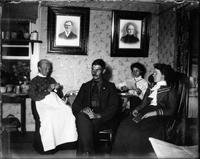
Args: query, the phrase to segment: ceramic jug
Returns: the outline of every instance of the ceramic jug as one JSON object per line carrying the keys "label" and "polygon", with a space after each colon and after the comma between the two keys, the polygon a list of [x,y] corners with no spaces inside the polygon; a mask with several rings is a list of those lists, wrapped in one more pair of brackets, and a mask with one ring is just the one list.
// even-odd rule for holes
{"label": "ceramic jug", "polygon": [[31,32],[31,40],[38,40],[38,33],[35,29],[35,31]]}

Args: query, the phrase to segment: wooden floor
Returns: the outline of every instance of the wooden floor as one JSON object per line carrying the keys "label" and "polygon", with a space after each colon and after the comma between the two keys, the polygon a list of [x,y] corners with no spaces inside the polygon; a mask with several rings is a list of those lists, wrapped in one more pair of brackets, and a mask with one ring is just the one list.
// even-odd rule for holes
{"label": "wooden floor", "polygon": [[[49,159],[56,158],[54,159],[79,158],[84,158],[84,157],[76,155],[76,150],[75,148],[65,149],[60,150],[53,154],[43,155],[40,154],[36,152],[32,146],[33,134],[34,133],[27,133],[27,134],[23,136],[20,134],[13,134],[9,135],[9,134],[4,135],[4,154],[4,158],[11,159],[47,159],[45,158]],[[130,156],[126,156],[125,158],[139,158],[143,159],[148,158],[152,159],[157,158],[154,152],[150,152],[152,153],[144,154],[137,154]],[[123,158],[125,157],[123,156],[112,156],[106,153],[103,153],[101,150],[98,155],[89,157],[90,158],[95,158],[93,159],[99,158],[118,159]],[[9,138],[9,140],[5,140],[7,138]],[[103,150],[103,148],[100,149]]]}

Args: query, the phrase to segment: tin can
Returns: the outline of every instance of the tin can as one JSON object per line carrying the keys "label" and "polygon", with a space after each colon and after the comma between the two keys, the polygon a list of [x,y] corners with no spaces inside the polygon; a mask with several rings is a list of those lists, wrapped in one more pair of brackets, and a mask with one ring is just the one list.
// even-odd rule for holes
{"label": "tin can", "polygon": [[20,94],[20,86],[15,86],[15,92],[16,94]]}
{"label": "tin can", "polygon": [[7,40],[11,39],[10,38],[10,32],[8,31],[5,32],[5,37],[3,37]]}
{"label": "tin can", "polygon": [[4,32],[3,30],[1,34],[2,40],[4,40],[5,34],[4,36]]}
{"label": "tin can", "polygon": [[33,31],[32,33],[31,31],[31,40],[38,40],[38,32],[37,31]]}

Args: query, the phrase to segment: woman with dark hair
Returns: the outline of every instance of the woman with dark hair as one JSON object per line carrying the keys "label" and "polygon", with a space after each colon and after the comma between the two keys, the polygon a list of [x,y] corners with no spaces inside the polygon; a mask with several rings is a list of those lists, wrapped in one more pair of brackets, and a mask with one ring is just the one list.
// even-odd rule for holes
{"label": "woman with dark hair", "polygon": [[[132,110],[141,103],[141,102],[148,87],[148,83],[144,78],[145,72],[146,74],[146,69],[144,65],[138,62],[131,64],[130,69],[132,74],[132,78],[128,79],[125,81],[116,85],[117,88],[122,92],[128,92],[129,95],[132,95],[128,97],[130,98],[124,98],[123,103],[123,108],[124,106],[126,110],[124,115],[126,116],[128,112],[129,115],[130,110]],[[128,107],[131,109],[126,109]]]}
{"label": "woman with dark hair", "polygon": [[170,87],[172,81],[170,77],[173,77],[174,70],[168,65],[164,64],[156,63],[154,65],[154,69],[153,76],[155,84],[152,88],[148,88],[146,92],[143,100],[141,104],[135,108],[132,112],[132,116],[125,118],[120,124],[117,131],[116,136],[113,147],[113,154],[122,155],[129,154],[137,152],[142,152],[149,151],[151,147],[150,143],[148,139],[149,137],[153,137],[159,139],[164,139],[164,126],[167,118],[173,115],[177,107],[176,94],[176,90]]}
{"label": "woman with dark hair", "polygon": [[142,100],[147,88],[148,88],[148,83],[144,78],[145,72],[146,74],[146,69],[144,65],[138,62],[131,64],[130,69],[131,69],[132,77],[132,78],[127,80],[123,82],[118,84],[116,87],[122,91],[129,91],[136,96],[137,96]]}
{"label": "woman with dark hair", "polygon": [[140,74],[143,79],[146,72],[146,69],[144,65],[138,62],[131,64],[130,68],[133,73],[134,68],[138,68],[140,70]]}

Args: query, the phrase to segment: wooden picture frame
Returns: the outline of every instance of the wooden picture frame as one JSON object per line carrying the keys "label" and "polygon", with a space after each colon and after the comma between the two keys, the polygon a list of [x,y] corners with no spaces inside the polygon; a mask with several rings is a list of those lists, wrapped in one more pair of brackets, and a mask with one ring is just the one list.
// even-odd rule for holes
{"label": "wooden picture frame", "polygon": [[[48,53],[55,53],[71,55],[87,55],[88,33],[89,35],[89,16],[90,10],[89,8],[73,7],[48,7],[48,24],[47,28],[48,40]],[[71,30],[70,34],[67,33],[69,29]]]}
{"label": "wooden picture frame", "polygon": [[124,11],[120,11],[114,10],[113,12],[112,27],[111,49],[111,56],[114,57],[148,57],[149,41],[149,22],[151,14],[152,13],[144,12]]}

